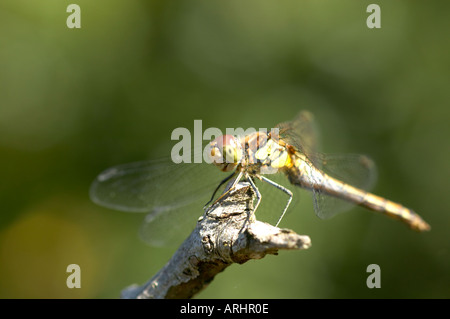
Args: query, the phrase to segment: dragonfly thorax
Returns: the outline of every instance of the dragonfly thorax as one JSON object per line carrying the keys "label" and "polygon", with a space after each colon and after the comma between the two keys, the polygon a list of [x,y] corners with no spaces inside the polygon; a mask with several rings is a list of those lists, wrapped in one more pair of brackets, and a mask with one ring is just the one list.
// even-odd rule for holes
{"label": "dragonfly thorax", "polygon": [[262,132],[258,132],[245,137],[245,160],[242,161],[242,166],[250,175],[261,174],[273,174],[291,166],[291,157],[288,150],[285,146],[278,143],[276,139],[272,138],[272,136]]}

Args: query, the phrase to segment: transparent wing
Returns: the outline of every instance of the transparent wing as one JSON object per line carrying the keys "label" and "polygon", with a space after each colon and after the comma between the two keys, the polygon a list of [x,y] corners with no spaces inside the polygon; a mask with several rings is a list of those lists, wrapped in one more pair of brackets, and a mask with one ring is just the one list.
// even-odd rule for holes
{"label": "transparent wing", "polygon": [[[377,173],[375,164],[371,159],[363,155],[347,154],[349,155],[327,154],[318,153],[319,143],[319,135],[317,126],[314,120],[313,114],[308,111],[300,111],[296,117],[291,121],[281,123],[276,126],[279,130],[279,134],[280,138],[297,149],[300,153],[305,155],[313,164],[317,168],[328,175],[344,182],[358,188],[368,191],[375,185]],[[329,196],[319,190],[312,190],[313,201],[316,214],[321,218],[329,218],[340,212],[350,209],[354,204],[345,201],[341,199]]]}
{"label": "transparent wing", "polygon": [[[197,182],[212,168],[205,164],[176,164],[172,162],[170,158],[158,160],[137,162],[120,165],[110,168],[101,173],[92,184],[90,191],[91,199],[96,203],[103,206],[121,211],[132,212],[141,212],[148,213],[156,207],[166,207],[176,206],[180,203],[194,199],[206,191],[204,183]],[[215,175],[220,177],[220,171],[214,170]]]}
{"label": "transparent wing", "polygon": [[187,201],[185,202],[178,202],[178,206],[164,206],[155,208],[151,213],[147,214],[139,230],[140,238],[145,242],[153,246],[178,246],[192,231],[195,227],[199,217],[202,216],[203,207],[212,194],[212,191],[207,192],[205,197]]}
{"label": "transparent wing", "polygon": [[[319,157],[322,164],[321,170],[328,175],[345,183],[366,191],[370,191],[375,184],[377,177],[377,172],[375,164],[371,159],[364,155],[348,154],[346,155],[326,155],[316,156],[316,162]],[[313,192],[313,201],[316,214],[323,219],[331,218],[338,213],[349,210],[354,205],[352,202],[330,196],[320,190],[315,189]],[[327,184],[327,177],[322,181]]]}
{"label": "transparent wing", "polygon": [[281,139],[290,145],[294,146],[299,152],[306,155],[313,154],[317,154],[319,149],[320,138],[317,126],[314,119],[314,115],[310,111],[303,110],[298,113],[294,120],[278,124],[275,128],[279,130],[279,135]]}
{"label": "transparent wing", "polygon": [[367,191],[373,188],[377,178],[377,171],[375,163],[367,155],[353,154],[318,154],[316,157],[318,162],[320,159],[321,166],[321,170],[328,175],[353,186]]}
{"label": "transparent wing", "polygon": [[115,166],[104,171],[94,181],[90,189],[90,197],[96,204],[121,211],[147,213],[141,232],[142,239],[153,245],[157,245],[170,243],[170,237],[178,230],[178,234],[184,233],[181,230],[188,234],[192,227],[186,227],[186,222],[191,221],[191,225],[195,226],[196,219],[202,215],[204,205],[210,198],[215,188],[225,176],[215,167],[206,163],[198,164],[174,164],[170,158],[157,160],[137,162]]}
{"label": "transparent wing", "polygon": [[[256,178],[254,180],[256,185],[261,193],[262,199],[257,211],[255,213],[258,220],[274,225],[279,219],[287,203],[289,196],[280,190],[269,184]],[[289,207],[284,218],[290,215],[294,211],[299,200],[302,196],[302,190],[289,183],[289,182],[285,175],[281,173],[277,173],[264,176],[269,180],[286,188],[293,193],[293,197]]]}

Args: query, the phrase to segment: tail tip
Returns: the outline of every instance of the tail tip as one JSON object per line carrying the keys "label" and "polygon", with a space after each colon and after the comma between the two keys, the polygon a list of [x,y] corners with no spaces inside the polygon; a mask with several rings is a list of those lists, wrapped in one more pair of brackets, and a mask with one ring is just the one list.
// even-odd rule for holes
{"label": "tail tip", "polygon": [[412,228],[417,231],[420,232],[430,231],[431,230],[431,226],[426,222],[422,220],[419,221],[421,222],[419,222],[414,225],[411,226],[413,226]]}

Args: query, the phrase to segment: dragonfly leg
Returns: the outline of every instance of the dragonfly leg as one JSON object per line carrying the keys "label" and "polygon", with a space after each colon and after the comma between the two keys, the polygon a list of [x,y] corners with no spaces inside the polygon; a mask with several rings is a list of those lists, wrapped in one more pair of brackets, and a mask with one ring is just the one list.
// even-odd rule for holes
{"label": "dragonfly leg", "polygon": [[255,193],[257,200],[256,205],[254,207],[253,212],[257,212],[256,211],[261,201],[262,197],[262,196],[255,184],[253,180],[250,176],[246,175],[246,179],[250,184]]}
{"label": "dragonfly leg", "polygon": [[228,176],[220,182],[220,183],[216,188],[213,193],[211,198],[204,206],[205,209],[213,200],[215,195],[221,186],[229,180],[234,176],[236,175],[236,172],[234,172]]}
{"label": "dragonfly leg", "polygon": [[[217,198],[211,206],[215,205],[217,203],[230,193],[234,189],[237,184],[241,179],[243,174],[243,172],[241,171],[233,182],[233,184],[218,198]],[[223,181],[221,183],[219,186],[219,187],[225,182],[235,175],[235,173],[234,173],[228,177]],[[209,202],[205,205],[204,209],[205,209]],[[217,190],[216,188],[216,190],[215,193]]]}
{"label": "dragonfly leg", "polygon": [[288,189],[283,186],[278,184],[267,178],[263,176],[258,176],[262,181],[266,182],[271,185],[284,192],[285,193],[289,196],[289,198],[285,207],[275,226],[278,226],[285,214],[288,208],[289,207],[293,197],[293,193]]}

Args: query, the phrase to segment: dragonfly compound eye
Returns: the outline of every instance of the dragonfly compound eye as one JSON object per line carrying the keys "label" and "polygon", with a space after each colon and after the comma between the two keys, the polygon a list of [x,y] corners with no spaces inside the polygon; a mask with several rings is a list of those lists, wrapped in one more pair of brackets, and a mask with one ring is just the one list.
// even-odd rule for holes
{"label": "dragonfly compound eye", "polygon": [[213,164],[220,168],[223,171],[230,171],[235,168],[237,164],[241,161],[242,157],[242,151],[239,139],[231,135],[222,135],[215,139],[210,143],[208,152],[209,158]]}

